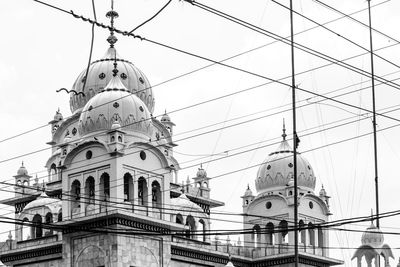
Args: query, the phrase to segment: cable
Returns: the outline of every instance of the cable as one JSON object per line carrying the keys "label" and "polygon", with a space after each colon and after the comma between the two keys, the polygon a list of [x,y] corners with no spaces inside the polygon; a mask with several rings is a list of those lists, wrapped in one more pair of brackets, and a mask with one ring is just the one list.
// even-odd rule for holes
{"label": "cable", "polygon": [[[341,38],[362,49],[386,62],[396,67],[396,68],[400,68],[400,66],[397,64],[373,52],[359,44],[346,37],[339,33],[334,31],[318,22],[298,12],[293,10],[293,14],[294,13],[303,18],[311,22]],[[290,9],[286,6],[280,3],[275,0],[270,0],[274,3],[288,10]]]}
{"label": "cable", "polygon": [[[338,13],[344,17],[354,21],[362,25],[367,28],[369,28],[369,25],[366,24],[361,21],[358,20],[353,17],[350,16],[354,14],[346,14],[331,6],[321,1],[317,0],[313,0],[313,1],[326,8],[334,11],[337,13]],[[371,28],[373,31],[379,34],[396,42],[396,43],[400,43],[400,41],[374,28]],[[391,0],[386,0],[388,1],[381,2],[384,3],[389,1]],[[364,9],[367,10],[368,8]],[[381,4],[380,2],[379,4]],[[371,7],[373,7],[372,5]]]}
{"label": "cable", "polygon": [[141,27],[153,19],[160,13],[170,4],[172,0],[169,0],[160,10],[151,17],[139,25],[137,26],[128,33],[131,34],[139,28]]}
{"label": "cable", "polygon": [[[207,68],[216,64],[218,63],[213,63],[208,65],[207,65],[194,70],[172,78],[153,86],[153,88],[157,86],[174,80],[188,75],[203,69]],[[276,42],[278,41],[274,41],[264,45],[248,50],[227,58],[220,61],[218,62],[223,62],[228,60],[242,55],[259,49],[267,46]],[[1,140],[0,139],[0,143],[8,140],[36,130],[44,127],[48,125],[49,124],[46,124],[39,127],[11,137]],[[299,32],[295,34],[295,35],[303,33],[316,28],[319,26],[315,26]],[[346,14],[345,16],[332,20],[322,24],[323,25],[339,20],[347,16]],[[393,46],[397,44],[386,46],[385,47],[374,50],[376,51]],[[361,9],[361,10],[351,13],[351,15],[364,11],[366,9]],[[43,2],[37,1],[38,2],[47,6],[52,7],[54,6],[52,6]],[[380,5],[390,0],[385,1],[372,6],[373,7]],[[323,66],[328,66],[334,63],[331,63]],[[63,10],[65,12],[69,14],[71,14],[67,11]],[[362,54],[355,56],[355,57],[363,55],[364,54]],[[56,9],[61,10],[63,9],[56,8]],[[149,88],[146,88],[142,90],[146,90]],[[347,58],[350,59],[352,58]]]}
{"label": "cable", "polygon": [[[208,6],[192,0],[183,0],[190,3],[195,6],[200,8],[213,14],[219,16],[244,27],[274,39],[282,42],[290,46],[290,41],[283,37],[279,35],[254,25],[215,9]],[[371,77],[371,73],[347,63],[341,61],[325,54],[317,51],[308,47],[295,42],[294,45],[296,48],[307,53],[338,65],[357,73],[363,75],[367,77]],[[386,81],[377,75],[376,78],[387,83],[390,86],[396,89],[400,90],[400,85]],[[232,68],[246,73],[251,74],[250,72],[237,68],[230,66]],[[257,76],[263,76],[252,73],[252,75]]]}
{"label": "cable", "polygon": [[[91,31],[91,37],[90,50],[87,67],[86,69],[86,73],[84,77],[85,77],[84,82],[82,89],[82,92],[84,92],[86,86],[87,80],[88,75],[91,62],[93,47],[94,42],[94,38],[95,32],[94,33],[95,27],[93,23]],[[95,6],[94,0],[92,0],[92,8],[95,21],[97,21]]]}
{"label": "cable", "polygon": [[[304,153],[309,152],[318,149],[332,145],[345,142],[351,140],[365,136],[366,136],[372,133],[367,133],[358,136],[342,140],[329,144],[315,148],[308,150],[302,153]],[[209,180],[224,176],[247,169],[262,165],[263,163],[255,165],[245,168],[244,168],[226,173],[221,174],[217,176],[211,177],[209,177]],[[380,129],[379,131],[384,130],[391,129],[391,128],[400,126],[400,124],[396,124],[385,128]],[[164,192],[173,190],[175,188],[168,188],[170,189],[161,190],[161,192]],[[139,200],[139,198],[137,198],[133,200]],[[190,183],[193,184],[195,183]]]}

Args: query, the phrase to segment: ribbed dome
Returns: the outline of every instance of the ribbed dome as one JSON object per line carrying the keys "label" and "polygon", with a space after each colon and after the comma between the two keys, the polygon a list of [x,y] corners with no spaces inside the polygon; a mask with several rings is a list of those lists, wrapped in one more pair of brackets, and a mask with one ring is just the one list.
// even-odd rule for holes
{"label": "ribbed dome", "polygon": [[384,241],[384,237],[381,231],[372,223],[371,224],[362,235],[361,241],[363,245],[369,245],[374,248],[378,248],[381,247]]}
{"label": "ribbed dome", "polygon": [[32,201],[25,206],[23,211],[25,211],[25,212],[31,209],[41,207],[48,207],[52,210],[54,209],[61,208],[62,204],[61,200],[53,198],[48,197],[46,193],[44,191],[36,200]]}
{"label": "ribbed dome", "polygon": [[[284,139],[280,144],[275,152],[269,154],[269,155],[260,167],[257,174],[257,178],[255,182],[257,192],[261,193],[273,190],[284,188],[293,180],[293,151],[286,140]],[[314,190],[316,180],[311,166],[307,160],[299,153],[297,155],[297,167],[298,187],[308,190]]]}
{"label": "ribbed dome", "polygon": [[[145,104],[150,112],[153,113],[154,109],[154,98],[151,86],[148,80],[142,71],[140,70],[130,62],[122,59],[121,58],[113,47],[110,47],[102,59],[92,62],[90,66],[84,92],[85,95],[72,93],[70,95],[70,104],[71,112],[73,113],[83,108],[88,101],[95,95],[103,90],[110,81],[113,76],[112,71],[114,67],[113,64],[116,58],[119,68],[119,72],[118,74],[128,91],[136,94]],[[72,89],[76,91],[77,93],[82,92],[85,80],[86,68],[85,68],[78,77],[73,85]]]}
{"label": "ribbed dome", "polygon": [[117,121],[121,126],[121,130],[141,135],[146,141],[151,137],[152,131],[151,116],[145,104],[135,95],[128,92],[118,76],[111,79],[105,90],[99,93],[89,100],[83,109],[80,117],[78,127],[80,135],[82,136],[100,131],[115,129],[115,122]]}

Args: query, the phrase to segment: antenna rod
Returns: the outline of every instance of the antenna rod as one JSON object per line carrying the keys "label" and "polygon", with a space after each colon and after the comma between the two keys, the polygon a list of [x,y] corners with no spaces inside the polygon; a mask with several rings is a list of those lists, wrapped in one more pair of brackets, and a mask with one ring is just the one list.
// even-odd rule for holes
{"label": "antenna rod", "polygon": [[293,161],[294,169],[293,173],[294,183],[294,241],[295,259],[294,257],[295,267],[298,267],[299,258],[298,251],[298,233],[297,229],[298,225],[298,201],[297,194],[298,196],[297,187],[297,154],[298,138],[296,130],[296,93],[295,78],[294,43],[293,20],[293,5],[292,0],[290,0],[290,10],[291,44],[291,62],[292,74],[291,72],[292,80],[292,85],[291,83],[292,91],[292,99],[293,133]]}
{"label": "antenna rod", "polygon": [[376,124],[377,126],[376,119],[376,115],[375,92],[375,81],[374,72],[373,49],[372,34],[371,17],[371,13],[370,0],[367,0],[368,4],[369,20],[370,45],[370,51],[371,71],[372,93],[373,115],[373,122],[372,120],[373,126],[374,148],[374,161],[375,175],[375,179],[376,211],[376,225],[378,229],[380,228],[379,217],[379,201],[378,178],[378,167],[377,144],[377,137]]}

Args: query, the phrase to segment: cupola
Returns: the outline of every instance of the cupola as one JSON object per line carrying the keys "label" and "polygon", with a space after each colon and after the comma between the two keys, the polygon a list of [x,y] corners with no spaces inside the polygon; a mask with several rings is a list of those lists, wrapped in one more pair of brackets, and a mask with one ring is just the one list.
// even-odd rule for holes
{"label": "cupola", "polygon": [[[283,190],[293,182],[293,150],[286,139],[285,128],[283,128],[282,141],[274,152],[270,153],[259,168],[255,182],[256,188],[258,194],[275,190]],[[316,180],[312,167],[306,158],[301,155],[301,153],[297,152],[297,182],[299,189],[314,192]]]}
{"label": "cupola", "polygon": [[154,97],[151,85],[144,73],[131,62],[122,58],[117,52],[114,46],[117,41],[118,40],[114,34],[114,19],[118,17],[118,13],[111,9],[106,15],[111,21],[110,35],[107,39],[110,45],[104,56],[100,59],[95,61],[90,64],[89,69],[85,68],[79,75],[71,88],[77,93],[70,93],[70,104],[71,112],[73,113],[81,111],[91,98],[105,89],[112,79],[114,77],[112,72],[114,62],[118,63],[120,72],[118,74],[121,82],[127,90],[127,92],[134,94],[142,100],[148,110],[153,114],[154,108]]}
{"label": "cupola", "polygon": [[114,131],[118,128],[118,130],[137,137],[143,141],[147,141],[151,138],[153,129],[150,114],[145,103],[134,94],[129,91],[122,82],[118,74],[117,63],[115,62],[113,73],[113,77],[103,90],[88,101],[84,107],[80,116],[78,127],[79,132],[82,137],[105,133],[111,130]]}

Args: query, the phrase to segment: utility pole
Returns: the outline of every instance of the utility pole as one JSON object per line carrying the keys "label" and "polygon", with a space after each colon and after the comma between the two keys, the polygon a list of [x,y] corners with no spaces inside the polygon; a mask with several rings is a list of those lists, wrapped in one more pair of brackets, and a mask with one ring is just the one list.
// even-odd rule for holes
{"label": "utility pole", "polygon": [[295,78],[294,43],[293,20],[293,5],[292,0],[290,0],[290,10],[291,44],[291,66],[292,72],[291,74],[292,78],[292,82],[291,86],[292,90],[292,103],[293,137],[293,162],[294,168],[293,172],[294,184],[294,240],[295,259],[294,257],[295,267],[298,267],[299,258],[298,251],[298,233],[297,229],[298,223],[298,201],[297,194],[298,196],[297,177],[297,154],[298,138],[296,130],[296,91]]}

